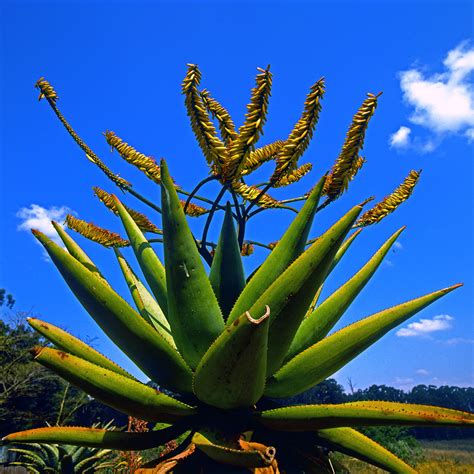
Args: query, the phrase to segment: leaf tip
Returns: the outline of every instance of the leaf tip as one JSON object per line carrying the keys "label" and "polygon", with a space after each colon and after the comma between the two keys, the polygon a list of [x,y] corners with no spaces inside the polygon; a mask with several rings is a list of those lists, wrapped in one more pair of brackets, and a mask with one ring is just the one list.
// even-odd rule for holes
{"label": "leaf tip", "polygon": [[245,311],[247,312],[245,314],[249,322],[255,325],[257,325],[261,323],[265,320],[270,316],[270,307],[267,305],[265,305],[265,312],[260,318],[254,319],[251,315],[249,311]]}

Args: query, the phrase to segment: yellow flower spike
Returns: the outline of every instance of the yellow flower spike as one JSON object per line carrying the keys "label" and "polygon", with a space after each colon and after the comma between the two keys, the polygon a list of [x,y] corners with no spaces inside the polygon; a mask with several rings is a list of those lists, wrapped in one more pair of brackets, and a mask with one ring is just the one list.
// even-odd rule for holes
{"label": "yellow flower spike", "polygon": [[[250,201],[257,199],[261,192],[259,188],[252,186],[247,185],[241,182],[233,182],[232,185],[233,190],[243,198]],[[267,194],[263,194],[258,200],[257,205],[263,208],[267,208],[278,207],[279,203],[276,199]]]}
{"label": "yellow flower spike", "polygon": [[210,94],[205,88],[200,93],[201,98],[207,110],[209,111],[213,118],[217,119],[221,136],[226,146],[230,144],[233,140],[237,139],[238,135],[235,129],[234,123],[228,111],[215,99]]}
{"label": "yellow flower spike", "polygon": [[[189,216],[190,217],[198,217],[204,214],[208,213],[208,210],[203,207],[200,206],[191,202],[189,202],[185,212],[185,214]],[[185,200],[180,200],[181,204],[184,209],[186,202]]]}
{"label": "yellow flower spike", "polygon": [[[137,224],[140,229],[145,232],[149,232],[157,234],[162,234],[162,232],[156,225],[151,222],[147,216],[141,213],[126,206],[124,206],[132,218]],[[116,203],[111,194],[110,194],[98,187],[93,187],[94,193],[103,204],[115,214],[118,215],[118,211]]]}
{"label": "yellow flower spike", "polygon": [[212,172],[216,175],[220,173],[221,169],[228,157],[228,152],[223,142],[218,138],[217,131],[207,112],[204,104],[198,89],[202,77],[197,65],[192,64],[188,64],[188,69],[182,84],[182,92],[185,96],[185,103],[188,116],[190,117],[192,129],[207,161],[211,168]]}
{"label": "yellow flower spike", "polygon": [[312,163],[306,163],[301,166],[295,170],[287,174],[282,176],[276,183],[275,181],[273,188],[286,186],[294,183],[298,181],[312,170]]}
{"label": "yellow flower spike", "polygon": [[248,156],[244,164],[244,167],[242,171],[242,176],[247,175],[254,171],[266,162],[277,158],[279,152],[282,148],[286,141],[281,140],[277,140],[277,141],[259,148],[251,152]]}
{"label": "yellow flower spike", "polygon": [[269,70],[269,66],[265,69],[257,68],[259,72],[256,77],[256,83],[254,88],[252,89],[250,102],[247,106],[247,111],[244,124],[239,129],[238,134],[238,138],[232,142],[229,148],[229,157],[222,170],[224,181],[231,181],[239,178],[246,165],[246,161],[249,155],[253,150],[254,146],[262,134],[263,126],[265,122],[268,109],[268,103],[271,91],[272,81],[272,75]]}
{"label": "yellow flower spike", "polygon": [[365,135],[370,120],[377,106],[377,101],[381,94],[375,95],[369,93],[362,105],[354,116],[348,131],[346,137],[343,147],[330,172],[323,190],[323,194],[327,195],[329,200],[334,200],[341,196],[347,189],[349,182],[353,179],[364,163],[365,161],[359,154],[364,145]]}
{"label": "yellow flower spike", "polygon": [[129,241],[122,238],[119,234],[112,232],[80,219],[79,219],[69,214],[66,217],[66,224],[70,230],[71,229],[79,233],[83,236],[106,247],[125,247],[130,245]]}
{"label": "yellow flower spike", "polygon": [[380,222],[385,217],[396,210],[398,206],[408,199],[412,193],[420,177],[421,171],[411,170],[410,172],[401,185],[391,194],[387,196],[380,202],[371,209],[365,212],[356,223],[355,225],[359,227],[363,227]]}
{"label": "yellow flower spike", "polygon": [[323,98],[325,90],[324,78],[320,78],[310,89],[305,101],[303,113],[291,132],[282,149],[278,154],[276,167],[271,179],[272,182],[278,181],[283,175],[295,170],[299,159],[308,147],[313,135],[319,116],[321,109],[321,99]]}
{"label": "yellow flower spike", "polygon": [[137,150],[125,142],[112,131],[107,131],[104,133],[107,142],[111,147],[111,148],[116,150],[124,160],[140,169],[147,177],[155,182],[155,183],[160,184],[161,180],[161,172],[160,167],[153,158],[137,151]]}
{"label": "yellow flower spike", "polygon": [[38,99],[39,100],[43,99],[41,98],[46,98],[54,103],[58,100],[58,96],[56,92],[49,82],[42,77],[36,82],[35,87],[40,90],[40,93]]}

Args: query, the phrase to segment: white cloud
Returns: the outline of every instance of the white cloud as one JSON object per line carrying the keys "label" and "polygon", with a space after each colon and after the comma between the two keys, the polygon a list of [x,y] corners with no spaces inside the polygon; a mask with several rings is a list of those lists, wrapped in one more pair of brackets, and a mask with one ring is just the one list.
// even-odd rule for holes
{"label": "white cloud", "polygon": [[396,333],[396,336],[403,337],[426,336],[433,332],[441,331],[446,330],[451,328],[451,322],[454,318],[448,315],[438,315],[431,319],[421,319],[417,322],[410,323],[406,328],[399,329]]}
{"label": "white cloud", "polygon": [[416,374],[419,375],[426,376],[430,374],[430,372],[428,370],[424,369],[421,368],[421,369],[416,370]]}
{"label": "white cloud", "polygon": [[24,207],[19,210],[15,216],[23,221],[16,228],[20,231],[29,231],[32,229],[36,229],[40,231],[57,243],[62,246],[63,245],[51,223],[52,220],[56,221],[62,226],[67,213],[71,213],[71,210],[65,206],[45,208],[36,204],[31,204],[30,207]]}
{"label": "white cloud", "polygon": [[474,128],[470,128],[466,130],[465,135],[469,143],[474,143]]}
{"label": "white cloud", "polygon": [[446,339],[448,340],[444,341],[443,340],[444,344],[450,345],[465,344],[474,344],[474,339],[470,339],[458,337],[456,338]]}
{"label": "white cloud", "polygon": [[[421,152],[427,153],[433,151],[439,144],[443,136],[449,133],[467,137],[469,142],[474,141],[474,86],[471,76],[474,69],[474,48],[464,42],[448,52],[444,61],[445,72],[428,75],[421,68],[417,67],[400,72],[400,84],[404,99],[413,109],[409,119],[413,123],[426,128],[435,136],[426,140],[418,139],[412,140],[413,146]],[[389,138],[391,146],[402,148],[410,145],[410,129],[403,126]]]}
{"label": "white cloud", "polygon": [[390,146],[394,148],[403,148],[407,147],[410,143],[410,139],[411,129],[405,126],[401,126],[397,131],[390,136],[389,141]]}
{"label": "white cloud", "polygon": [[394,387],[400,389],[404,390],[408,390],[412,388],[415,384],[415,380],[413,378],[407,377],[395,377],[395,379],[393,383]]}
{"label": "white cloud", "polygon": [[402,250],[403,249],[403,245],[400,242],[396,241],[393,245],[394,248],[398,250]]}

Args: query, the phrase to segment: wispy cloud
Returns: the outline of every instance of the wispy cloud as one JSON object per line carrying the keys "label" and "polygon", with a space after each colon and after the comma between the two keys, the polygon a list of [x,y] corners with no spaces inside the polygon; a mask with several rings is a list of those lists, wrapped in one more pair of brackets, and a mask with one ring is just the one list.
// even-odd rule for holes
{"label": "wispy cloud", "polygon": [[449,345],[468,344],[474,344],[474,339],[473,339],[457,337],[455,338],[451,338],[441,342],[445,343],[443,344]]}
{"label": "wispy cloud", "polygon": [[474,48],[464,41],[455,48],[448,52],[443,62],[445,71],[429,75],[422,68],[417,67],[400,72],[400,84],[405,102],[409,105],[412,110],[411,114],[408,118],[412,123],[423,127],[430,132],[430,137],[423,139],[419,137],[413,137],[412,130],[408,127],[402,126],[389,137],[390,146],[397,148],[414,148],[421,152],[427,153],[433,151],[447,134],[455,134],[465,138],[470,142],[474,141],[474,86],[471,75],[474,70]]}
{"label": "wispy cloud", "polygon": [[408,324],[408,326],[404,328],[399,329],[396,333],[397,336],[402,337],[406,337],[427,336],[434,332],[442,331],[452,328],[451,322],[454,318],[448,315],[438,315],[431,319],[420,319],[419,321]]}
{"label": "wispy cloud", "polygon": [[394,248],[398,250],[402,250],[403,249],[403,245],[400,242],[396,241],[393,245]]}
{"label": "wispy cloud", "polygon": [[45,208],[36,204],[32,204],[28,207],[20,208],[16,215],[21,221],[17,228],[20,231],[29,231],[32,229],[37,229],[46,235],[61,246],[63,245],[58,236],[51,223],[52,220],[57,221],[61,226],[65,219],[66,215],[72,211],[66,206]]}
{"label": "wispy cloud", "polygon": [[418,369],[417,368],[416,373],[417,375],[426,376],[430,374],[431,373],[427,370],[422,368]]}
{"label": "wispy cloud", "polygon": [[390,146],[394,148],[406,148],[410,143],[410,139],[411,129],[405,126],[401,126],[398,130],[390,136],[389,141]]}

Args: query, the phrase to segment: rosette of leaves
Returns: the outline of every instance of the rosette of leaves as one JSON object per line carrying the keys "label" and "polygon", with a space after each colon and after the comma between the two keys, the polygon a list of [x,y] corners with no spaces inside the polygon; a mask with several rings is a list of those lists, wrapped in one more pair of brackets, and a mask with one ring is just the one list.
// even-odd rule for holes
{"label": "rosette of leaves", "polygon": [[[6,464],[9,466],[17,466],[25,468],[29,472],[35,474],[47,473],[60,474],[83,473],[83,474],[95,472],[107,463],[117,456],[111,449],[107,449],[84,447],[58,444],[36,443],[30,444],[23,444],[7,448],[9,453],[15,456],[17,460]],[[102,427],[104,429],[111,429],[111,421]],[[92,427],[97,428],[98,424]]]}
{"label": "rosette of leaves", "polygon": [[[202,240],[196,239],[187,223],[187,203],[180,199],[181,188],[172,180],[166,163],[149,162],[140,155],[140,167],[159,166],[160,204],[151,203],[161,214],[160,237],[164,252],[163,263],[144,233],[154,227],[111,194],[108,207],[119,216],[128,238],[119,246],[131,248],[148,287],[119,250],[114,251],[135,305],[134,309],[111,286],[88,255],[59,224],[54,223],[65,250],[39,231],[33,231],[73,293],[102,329],[160,390],[148,386],[72,335],[46,322],[30,319],[30,324],[57,347],[33,347],[34,359],[99,400],[128,415],[161,425],[159,430],[137,433],[73,427],[41,428],[7,435],[5,441],[19,443],[59,443],[118,450],[143,450],[163,445],[179,437],[182,442],[172,452],[148,465],[150,472],[245,472],[264,473],[293,472],[335,472],[327,453],[334,450],[346,453],[391,472],[414,473],[413,468],[356,429],[365,426],[474,426],[474,414],[430,406],[373,401],[335,404],[280,406],[278,400],[297,395],[325,380],[390,331],[433,302],[461,286],[454,285],[384,309],[338,331],[330,332],[366,285],[404,228],[395,231],[362,267],[322,303],[318,302],[323,284],[361,230],[350,231],[379,221],[410,196],[419,174],[414,171],[396,191],[361,216],[362,204],[353,207],[316,238],[308,239],[315,215],[341,194],[361,167],[359,152],[378,97],[370,96],[351,124],[343,150],[332,168],[303,199],[304,204],[278,242],[271,242],[269,257],[247,278],[242,263],[243,234],[253,206],[258,206],[268,184],[251,196],[242,177],[265,118],[271,80],[268,69],[261,71],[244,124],[236,132],[227,114],[197,89],[201,73],[192,65],[183,85],[188,113],[214,179],[221,181],[222,189],[208,211]],[[269,182],[271,186],[295,172],[297,159],[307,147],[320,109],[321,82],[311,88],[301,120],[272,157],[276,168]],[[207,236],[211,215],[225,211],[218,242],[210,246]],[[246,207],[237,199],[220,207],[219,200],[225,193],[245,195]],[[42,93],[54,107],[57,97],[44,82],[39,84]],[[94,227],[76,226],[87,238],[94,239]],[[224,137],[218,138],[209,109],[219,121]],[[132,189],[114,175],[113,180],[125,191]],[[87,154],[98,166],[96,155],[87,147]],[[106,246],[106,234],[99,231],[100,243]],[[118,149],[131,156],[128,145]],[[202,253],[205,247],[211,247],[213,255]],[[203,259],[210,264],[209,274],[205,268]],[[75,137],[83,150],[87,146]],[[197,196],[194,190],[187,199]]]}

